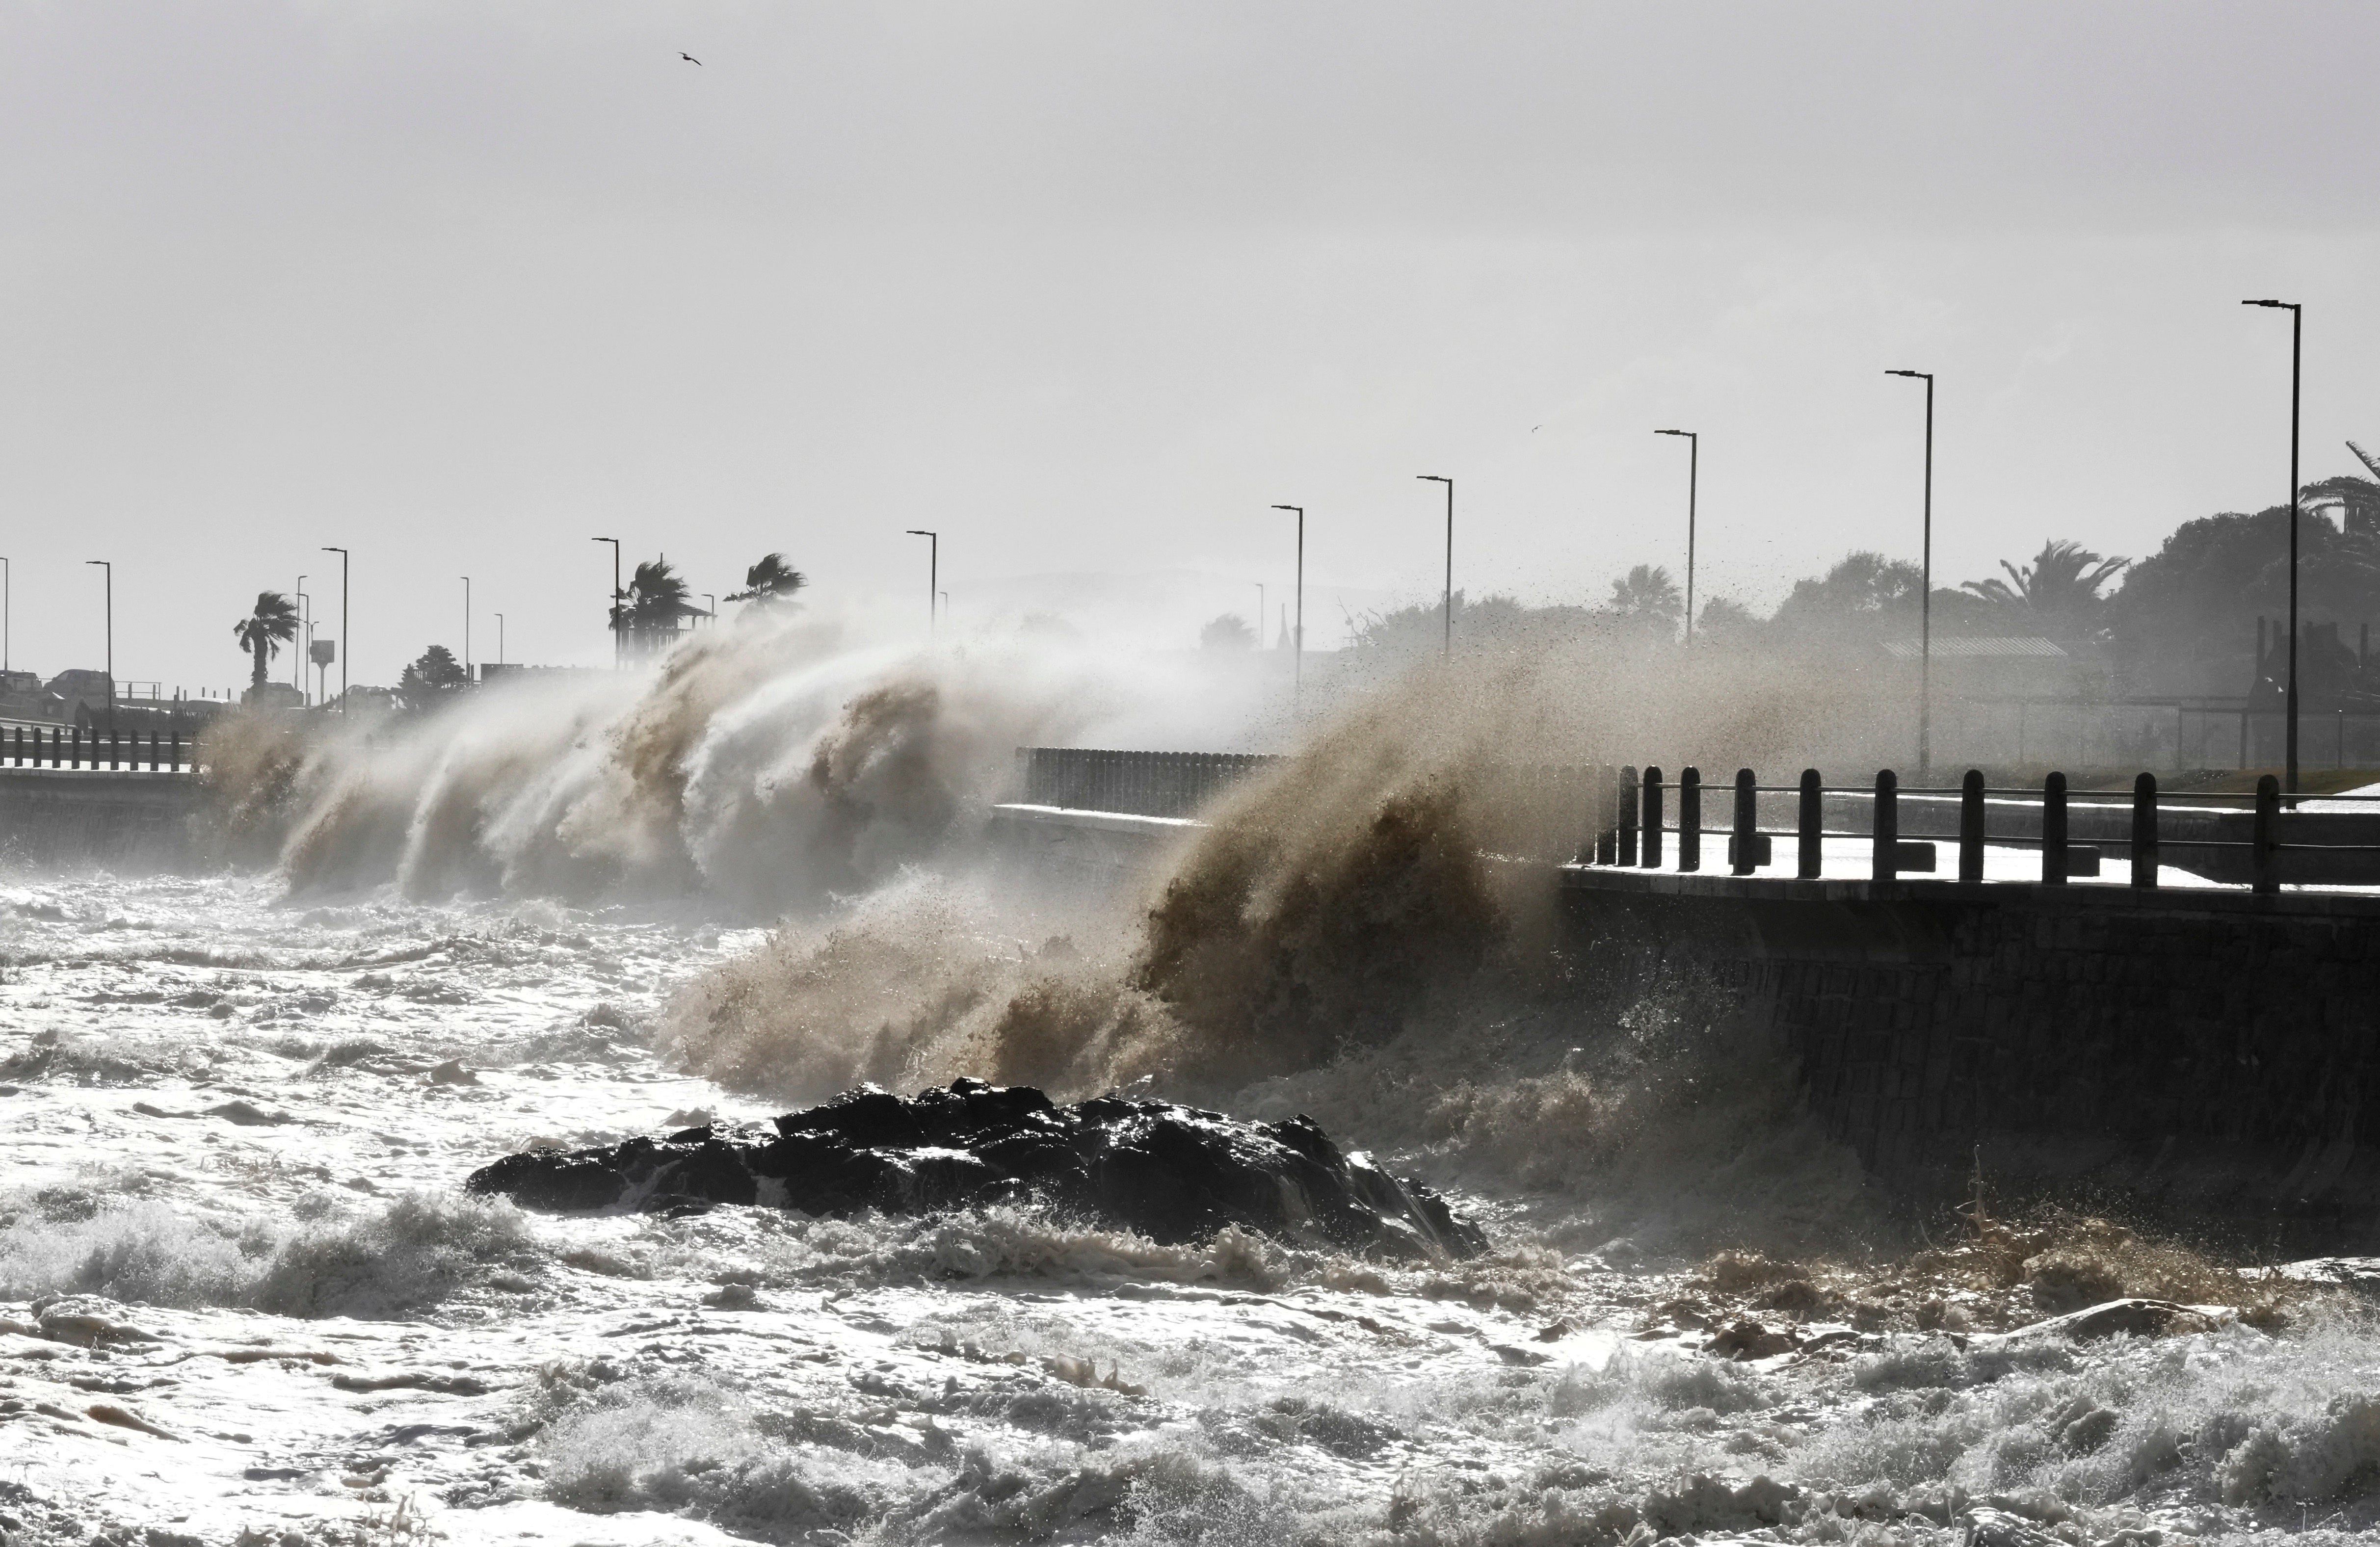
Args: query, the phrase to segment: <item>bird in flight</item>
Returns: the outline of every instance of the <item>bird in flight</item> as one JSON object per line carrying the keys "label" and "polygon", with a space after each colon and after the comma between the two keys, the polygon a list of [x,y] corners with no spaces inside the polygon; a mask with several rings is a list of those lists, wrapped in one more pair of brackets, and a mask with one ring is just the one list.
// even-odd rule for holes
{"label": "bird in flight", "polygon": [[680,57],[685,60],[701,66],[702,62],[695,58],[689,54],[682,52]]}

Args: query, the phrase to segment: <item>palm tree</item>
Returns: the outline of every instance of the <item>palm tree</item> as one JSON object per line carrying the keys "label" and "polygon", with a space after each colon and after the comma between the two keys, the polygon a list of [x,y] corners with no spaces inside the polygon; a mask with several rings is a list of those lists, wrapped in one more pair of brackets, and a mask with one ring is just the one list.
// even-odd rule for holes
{"label": "palm tree", "polygon": [[724,599],[732,601],[752,601],[766,604],[790,597],[807,585],[806,575],[787,566],[781,552],[771,551],[747,569],[745,590],[728,595]]}
{"label": "palm tree", "polygon": [[2009,578],[1965,582],[1962,588],[2034,625],[2074,635],[2095,634],[2105,600],[2100,590],[2131,562],[2123,558],[2106,558],[2065,538],[2048,541],[2031,564],[2022,568],[2001,561]]}
{"label": "palm tree", "polygon": [[628,635],[649,651],[661,648],[675,637],[680,619],[701,614],[703,610],[691,605],[686,584],[663,559],[637,564],[623,608],[616,610],[625,617]]}
{"label": "palm tree", "polygon": [[252,656],[251,691],[261,689],[265,684],[271,655],[277,654],[278,645],[294,639],[300,621],[292,601],[281,592],[266,591],[259,593],[252,614],[236,622],[233,632],[241,647]]}

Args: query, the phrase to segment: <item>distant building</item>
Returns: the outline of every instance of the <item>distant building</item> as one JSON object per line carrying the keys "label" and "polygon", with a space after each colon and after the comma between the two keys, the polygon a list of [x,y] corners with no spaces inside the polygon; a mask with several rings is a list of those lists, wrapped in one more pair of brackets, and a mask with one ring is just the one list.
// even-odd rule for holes
{"label": "distant building", "polygon": [[[1935,636],[1930,645],[1933,682],[1944,691],[1977,697],[2061,698],[2103,689],[2108,671],[2103,653],[2094,647],[2067,645],[2040,636]],[[1893,639],[1881,642],[1883,650],[1893,662],[1916,666],[1925,652],[1918,639]]]}

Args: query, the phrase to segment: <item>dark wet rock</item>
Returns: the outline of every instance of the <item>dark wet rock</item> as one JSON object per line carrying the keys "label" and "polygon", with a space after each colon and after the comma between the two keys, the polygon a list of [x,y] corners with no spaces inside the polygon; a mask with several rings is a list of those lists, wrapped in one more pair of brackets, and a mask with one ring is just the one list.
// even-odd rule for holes
{"label": "dark wet rock", "polygon": [[542,1210],[669,1209],[710,1203],[781,1205],[832,1216],[872,1211],[903,1215],[1007,1203],[1034,1203],[1087,1222],[1131,1229],[1166,1245],[1204,1242],[1230,1225],[1314,1246],[1396,1256],[1471,1255],[1485,1249],[1484,1237],[1421,1183],[1391,1178],[1362,1154],[1343,1154],[1308,1118],[1257,1124],[1172,1104],[1107,1097],[1058,1106],[1038,1090],[965,1080],[907,1099],[868,1086],[823,1106],[775,1118],[775,1135],[703,1126],[577,1152],[535,1151],[505,1157],[472,1174],[468,1188]]}

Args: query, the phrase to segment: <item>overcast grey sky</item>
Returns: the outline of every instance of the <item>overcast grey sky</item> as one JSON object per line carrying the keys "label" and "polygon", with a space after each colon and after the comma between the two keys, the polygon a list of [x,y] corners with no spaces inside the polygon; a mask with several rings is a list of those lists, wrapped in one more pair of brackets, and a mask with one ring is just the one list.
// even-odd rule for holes
{"label": "overcast grey sky", "polygon": [[[1309,593],[1421,599],[1439,586],[1438,472],[1459,479],[1456,584],[1540,599],[1595,598],[1631,562],[1682,563],[1683,448],[1653,429],[1703,431],[1703,591],[1763,604],[1854,546],[1916,554],[1922,394],[1886,367],[1939,372],[1937,578],[1974,577],[2056,536],[2138,555],[2188,516],[2277,503],[2286,487],[2287,320],[2237,303],[2268,294],[2307,303],[2306,477],[2354,470],[2342,438],[2380,440],[2374,90],[2380,11],[2368,5],[1195,4],[72,3],[0,9],[0,550],[14,560],[13,660],[47,672],[100,659],[97,557],[116,561],[118,675],[222,686],[245,676],[228,628],[261,586],[336,590],[323,542],[355,550],[356,680],[384,682],[433,638],[460,647],[461,574],[475,576],[482,659],[503,610],[515,659],[602,660],[608,535],[722,593],[762,550],[784,549],[826,595],[923,609],[919,526],[939,526],[957,610],[1053,572],[1168,577],[1148,638],[1189,644],[1197,618],[1290,578],[1285,501],[1309,506]],[[1333,643],[1336,613],[1311,599],[1317,644]]]}

